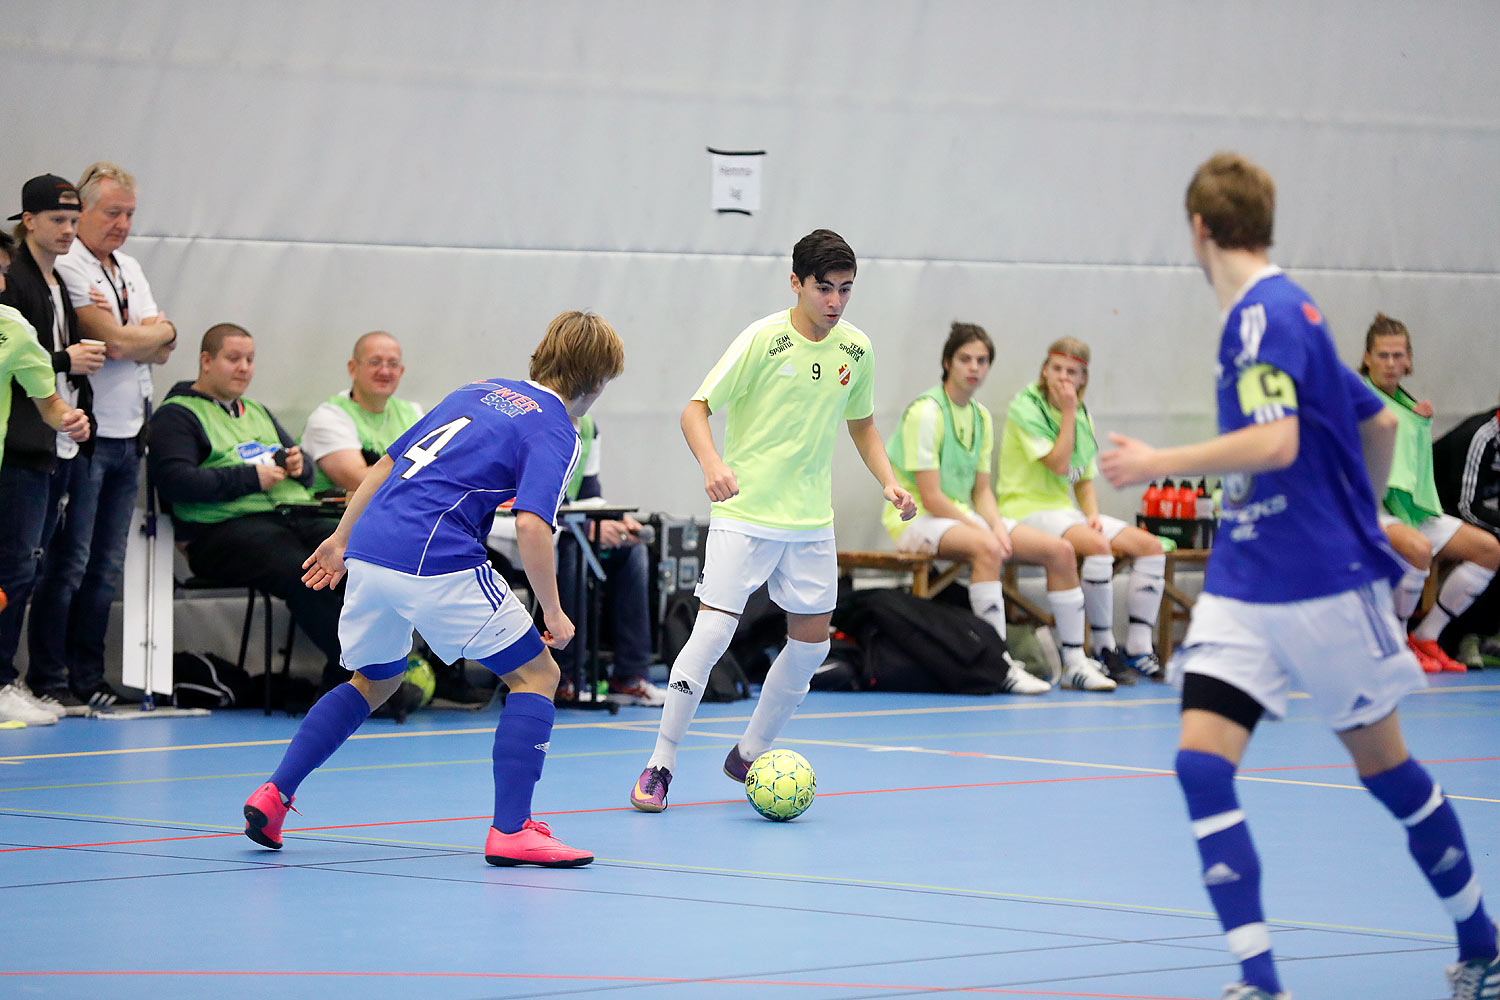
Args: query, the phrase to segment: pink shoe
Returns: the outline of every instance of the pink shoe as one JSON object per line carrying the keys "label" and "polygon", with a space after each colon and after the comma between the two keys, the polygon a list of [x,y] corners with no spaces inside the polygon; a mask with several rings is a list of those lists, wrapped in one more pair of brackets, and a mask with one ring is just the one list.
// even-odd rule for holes
{"label": "pink shoe", "polygon": [[672,779],[671,771],[664,767],[648,767],[641,773],[630,794],[630,803],[638,810],[650,813],[660,813],[667,807],[666,798],[669,785]]}
{"label": "pink shoe", "polygon": [[520,831],[512,834],[504,834],[492,826],[489,830],[485,847],[485,860],[492,866],[507,866],[527,864],[556,868],[585,866],[595,860],[592,854],[563,844],[551,836],[550,828],[543,823],[528,818]]}
{"label": "pink shoe", "polygon": [[1460,673],[1467,672],[1467,664],[1454,660],[1443,651],[1436,640],[1416,638],[1412,635],[1409,639],[1409,645],[1420,655],[1424,655],[1439,666],[1441,671]]}
{"label": "pink shoe", "polygon": [[281,833],[284,820],[288,811],[296,812],[291,803],[295,797],[284,804],[279,789],[270,781],[258,788],[247,800],[242,811],[246,820],[245,835],[258,844],[273,850],[280,850],[283,845]]}

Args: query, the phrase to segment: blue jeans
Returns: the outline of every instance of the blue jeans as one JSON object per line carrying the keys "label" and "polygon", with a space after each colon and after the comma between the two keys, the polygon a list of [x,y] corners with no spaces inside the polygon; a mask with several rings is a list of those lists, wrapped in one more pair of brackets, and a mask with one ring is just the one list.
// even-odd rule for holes
{"label": "blue jeans", "polygon": [[37,575],[42,557],[54,531],[73,460],[58,460],[53,472],[46,473],[10,464],[0,465],[0,587],[8,597],[7,607],[0,613],[0,687],[18,679],[14,662],[26,609]]}
{"label": "blue jeans", "polygon": [[39,572],[29,620],[28,645],[30,659],[27,680],[33,690],[42,691],[67,686],[84,697],[104,680],[105,641],[111,607],[120,582],[130,525],[139,486],[140,459],[134,439],[99,438],[91,459],[75,459],[67,481],[67,504]]}
{"label": "blue jeans", "polygon": [[[600,561],[606,573],[602,605],[613,624],[614,658],[611,676],[616,682],[628,682],[647,674],[651,653],[651,626],[649,613],[648,560],[644,545],[601,550]],[[585,577],[587,570],[580,557],[577,542],[569,534],[562,534],[558,543],[558,585],[562,608],[576,626],[575,637],[564,650],[552,652],[564,676],[576,677],[584,667],[588,646]]]}

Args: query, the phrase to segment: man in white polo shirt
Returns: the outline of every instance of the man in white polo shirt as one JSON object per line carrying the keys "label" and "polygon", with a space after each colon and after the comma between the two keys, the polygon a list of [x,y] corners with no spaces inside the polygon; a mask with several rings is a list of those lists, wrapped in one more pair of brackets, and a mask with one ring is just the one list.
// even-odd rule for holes
{"label": "man in white polo shirt", "polygon": [[111,605],[119,585],[131,519],[138,491],[143,426],[152,392],[151,365],[165,363],[176,343],[176,331],[158,306],[138,261],[119,250],[129,236],[136,205],[135,178],[116,164],[99,161],[85,171],[77,187],[83,204],[76,241],[56,263],[77,314],[82,337],[105,342],[108,360],[91,378],[98,429],[92,461],[74,463],[70,476],[68,510],[50,546],[33,601],[29,631],[29,684],[77,713],[114,704],[118,696],[104,678],[104,650]]}

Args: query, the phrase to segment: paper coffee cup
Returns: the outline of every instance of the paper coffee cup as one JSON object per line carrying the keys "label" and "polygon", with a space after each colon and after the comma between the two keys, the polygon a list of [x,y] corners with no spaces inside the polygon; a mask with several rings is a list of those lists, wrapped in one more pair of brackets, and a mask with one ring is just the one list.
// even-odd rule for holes
{"label": "paper coffee cup", "polygon": [[106,342],[101,340],[85,338],[80,338],[79,343],[87,345],[96,345],[102,347],[107,347]]}

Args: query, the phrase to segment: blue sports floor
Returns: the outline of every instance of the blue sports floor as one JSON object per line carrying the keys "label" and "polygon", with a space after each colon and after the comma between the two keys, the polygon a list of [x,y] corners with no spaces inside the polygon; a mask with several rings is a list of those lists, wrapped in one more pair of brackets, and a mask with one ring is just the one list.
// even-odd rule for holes
{"label": "blue sports floor", "polygon": [[[971,994],[1006,997],[1215,998],[1236,975],[1201,887],[1178,787],[1168,771],[1175,746],[1176,701],[1170,688],[1144,684],[1109,695],[1057,691],[1034,699],[813,693],[780,741],[813,761],[820,791],[809,813],[787,825],[760,820],[719,767],[751,704],[704,705],[683,749],[667,812],[652,816],[630,810],[626,794],[652,747],[659,710],[561,711],[535,809],[563,840],[594,850],[599,860],[584,869],[489,868],[479,855],[491,809],[490,744],[497,712],[423,712],[402,725],[373,719],[300,790],[283,852],[265,852],[240,835],[242,800],[273,768],[298,721],[246,712],[123,723],[68,719],[51,728],[0,733],[0,997],[431,998],[863,998]],[[1289,720],[1260,727],[1239,786],[1265,867],[1266,904],[1284,980],[1298,998],[1441,998],[1453,928],[1406,853],[1404,832],[1358,784],[1338,744],[1296,700]],[[1500,675],[1449,676],[1403,704],[1408,741],[1454,799],[1494,913],[1500,890]]]}

